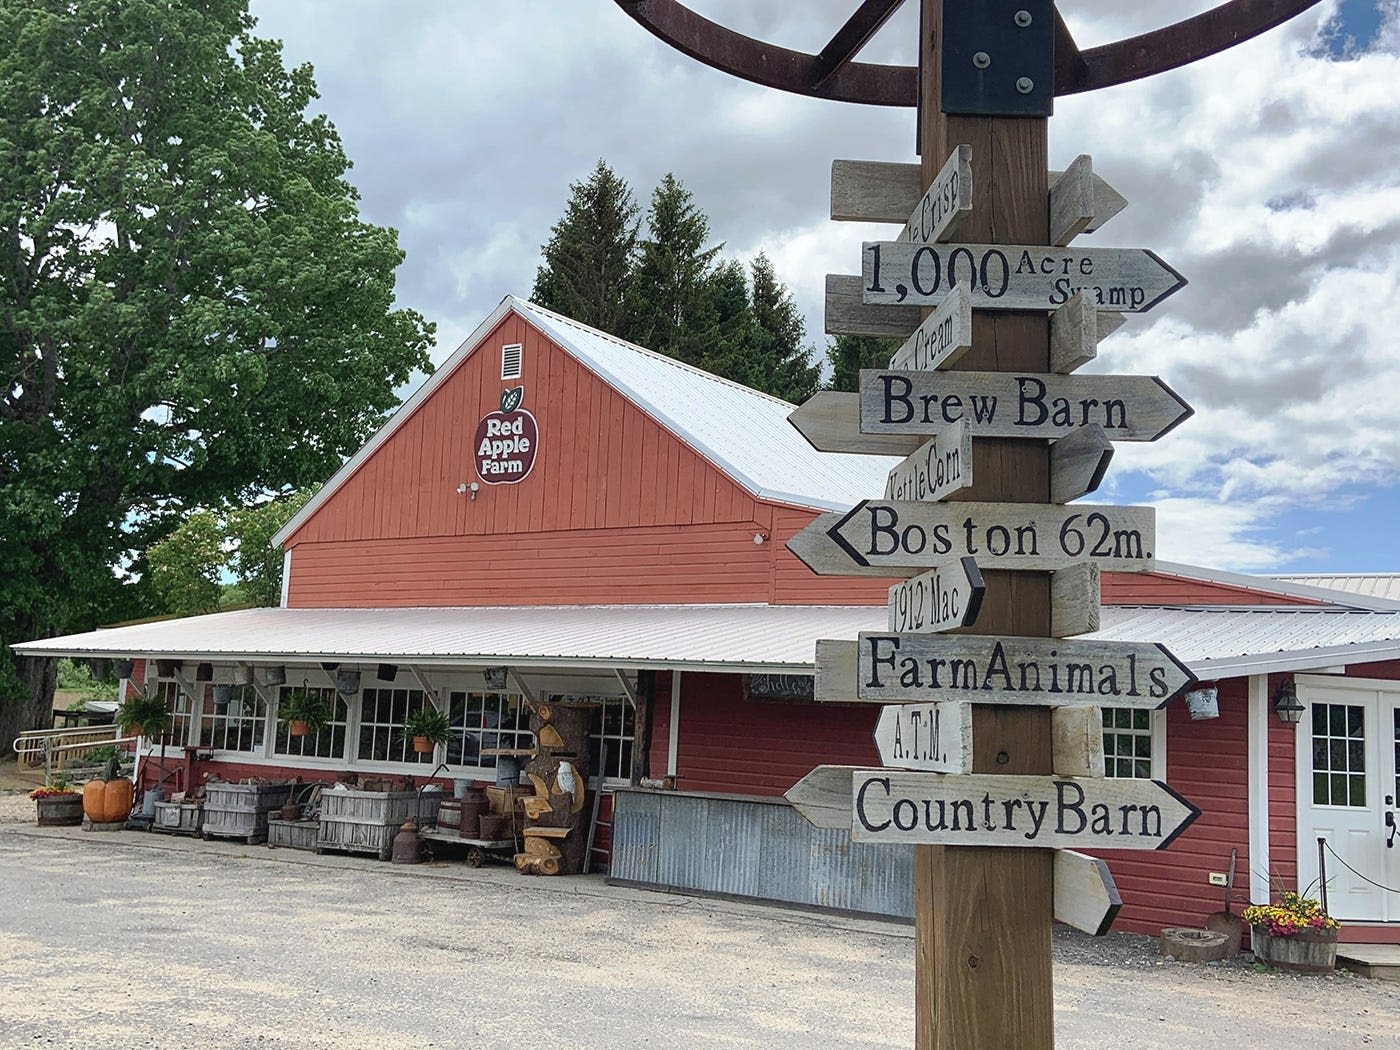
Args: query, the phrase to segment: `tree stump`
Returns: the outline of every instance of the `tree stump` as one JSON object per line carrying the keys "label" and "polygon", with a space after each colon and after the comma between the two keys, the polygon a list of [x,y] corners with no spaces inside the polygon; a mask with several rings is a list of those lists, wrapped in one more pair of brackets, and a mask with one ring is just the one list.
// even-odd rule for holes
{"label": "tree stump", "polygon": [[521,799],[526,818],[524,850],[513,858],[518,871],[535,874],[575,874],[583,871],[586,863],[588,756],[589,731],[599,705],[593,702],[539,702],[531,708],[530,727],[536,738],[536,752],[524,768],[525,776],[535,793]]}

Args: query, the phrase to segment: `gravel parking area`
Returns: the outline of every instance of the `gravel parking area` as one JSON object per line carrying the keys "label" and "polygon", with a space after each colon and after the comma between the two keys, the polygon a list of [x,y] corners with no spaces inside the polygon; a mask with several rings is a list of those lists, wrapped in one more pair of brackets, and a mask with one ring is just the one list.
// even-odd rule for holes
{"label": "gravel parking area", "polygon": [[[361,857],[327,856],[129,832],[101,834],[7,823],[0,829],[0,1047],[121,1048],[174,1046],[356,1048],[568,1046],[571,1050],[628,1050],[641,1047],[891,1048],[912,1046],[912,932],[908,927],[607,887],[599,878],[527,879],[500,865],[474,871],[454,862],[404,868]],[[1061,929],[1056,936],[1056,1045],[1063,1050],[1096,1048],[1329,1050],[1400,1045],[1400,988],[1347,975],[1310,979],[1255,971],[1245,957],[1226,965],[1194,966],[1161,961],[1151,939],[1121,935],[1095,940]],[[0,819],[19,809],[2,801]]]}

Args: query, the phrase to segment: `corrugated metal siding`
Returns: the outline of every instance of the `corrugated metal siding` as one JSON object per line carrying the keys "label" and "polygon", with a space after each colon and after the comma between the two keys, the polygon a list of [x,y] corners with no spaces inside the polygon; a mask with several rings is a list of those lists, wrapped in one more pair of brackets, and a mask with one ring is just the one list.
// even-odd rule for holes
{"label": "corrugated metal siding", "polygon": [[[820,764],[881,764],[872,738],[879,707],[872,705],[835,705],[744,700],[740,674],[685,673],[682,678],[677,787],[683,790],[778,796]],[[669,684],[664,702],[658,696],[652,742],[651,768],[661,776],[666,766],[670,709]]]}
{"label": "corrugated metal siding", "polygon": [[[511,314],[434,391],[291,537],[288,546],[317,542],[408,537],[480,536],[590,529],[618,529],[643,525],[754,520],[755,499],[519,317]],[[540,431],[539,453],[528,479],[513,485],[481,485],[475,501],[457,493],[458,485],[475,480],[473,438],[478,419],[498,408],[501,391],[522,382],[525,387],[524,406],[536,416]],[[524,369],[521,381],[500,381],[498,347],[515,341],[524,345]],[[294,576],[305,574],[298,551]]]}
{"label": "corrugated metal siding", "polygon": [[1159,573],[1103,573],[1101,579],[1101,599],[1104,605],[1226,605],[1231,606],[1252,605],[1295,605],[1308,606],[1322,604],[1309,599]]}
{"label": "corrugated metal siding", "polygon": [[912,849],[881,845],[867,846],[851,842],[848,832],[816,829],[785,803],[699,797],[676,793],[621,790],[617,796],[610,880],[901,917],[912,917]]}

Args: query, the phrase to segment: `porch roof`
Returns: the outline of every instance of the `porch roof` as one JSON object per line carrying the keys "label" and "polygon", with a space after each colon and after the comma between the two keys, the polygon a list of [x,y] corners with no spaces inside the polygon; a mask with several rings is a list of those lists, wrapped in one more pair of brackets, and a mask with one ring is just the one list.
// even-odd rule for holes
{"label": "porch roof", "polygon": [[[15,645],[20,654],[40,656],[155,657],[297,663],[328,661],[398,662],[438,666],[481,666],[503,663],[518,667],[634,668],[811,673],[817,639],[853,638],[861,631],[886,630],[884,606],[784,606],[746,605],[556,606],[344,609],[263,608],[123,626]],[[1105,606],[1100,631],[1085,638],[1161,642],[1204,680],[1400,659],[1400,613],[1276,606],[1260,608]]]}

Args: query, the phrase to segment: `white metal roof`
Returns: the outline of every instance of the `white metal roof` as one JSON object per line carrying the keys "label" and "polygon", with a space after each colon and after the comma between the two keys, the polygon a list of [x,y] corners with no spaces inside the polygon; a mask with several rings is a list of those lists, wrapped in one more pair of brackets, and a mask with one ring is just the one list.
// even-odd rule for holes
{"label": "white metal roof", "polygon": [[1373,611],[1400,611],[1400,577],[1394,594],[1358,587],[1337,587],[1316,581],[1324,579],[1348,579],[1348,577],[1260,576],[1158,560],[1154,572],[1283,596],[1301,598],[1324,602],[1340,607]]}
{"label": "white metal roof", "polygon": [[[344,661],[405,662],[462,667],[505,663],[522,668],[673,668],[716,671],[811,671],[817,639],[853,639],[861,631],[886,630],[884,606],[667,605],[663,606],[612,606],[370,609],[256,609],[119,627],[15,645],[22,654],[64,656],[138,656],[286,662]],[[1116,606],[1102,609],[1102,630],[1089,638],[1161,642],[1204,679],[1400,659],[1400,614],[1281,606],[1263,609]]]}
{"label": "white metal roof", "polygon": [[811,671],[817,639],[855,637],[859,631],[885,629],[885,607],[727,605],[470,608],[312,609],[263,608],[124,626],[15,645],[16,650],[27,655],[168,657],[286,662],[357,659],[366,662],[398,662],[460,666],[508,663],[515,667],[672,668],[703,670],[746,670]]}
{"label": "white metal roof", "polygon": [[1293,574],[1277,575],[1272,578],[1290,584],[1344,592],[1349,595],[1358,595],[1400,602],[1400,573],[1373,573],[1366,574],[1311,575],[1307,574]]}
{"label": "white metal roof", "polygon": [[1157,642],[1163,644],[1203,679],[1299,670],[1400,658],[1400,613],[1341,610],[1301,607],[1238,608],[1107,606],[1102,609],[1102,629],[1090,638]]}
{"label": "white metal roof", "polygon": [[786,419],[796,406],[610,335],[514,296],[506,296],[498,307],[272,539],[274,547],[283,544],[431,394],[484,341],[510,311],[521,316],[622,395],[756,497],[821,510],[847,510],[858,501],[882,494],[887,473],[899,458],[816,451]]}

